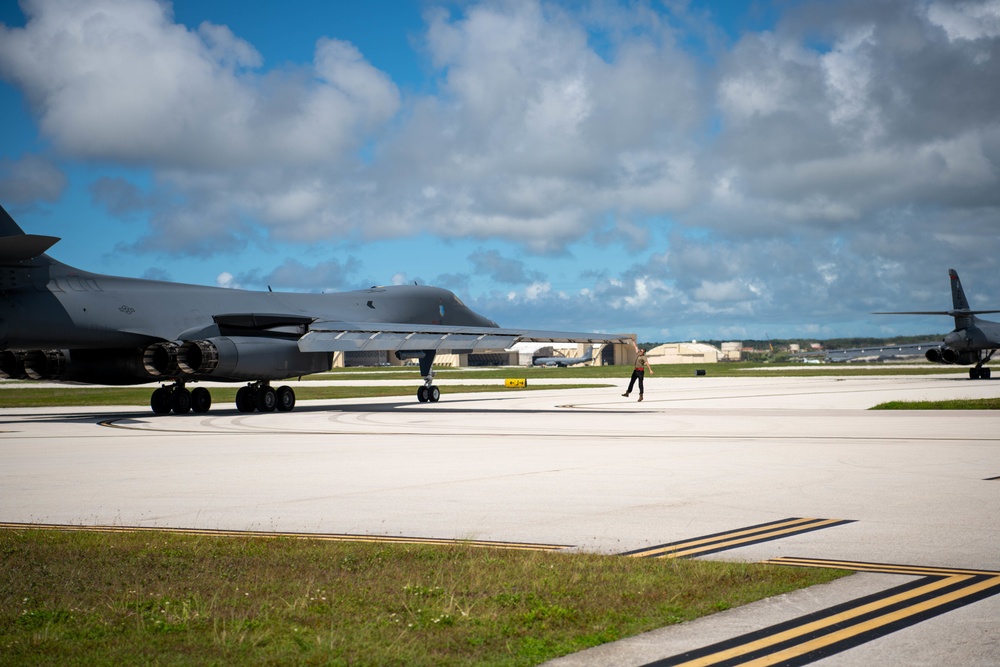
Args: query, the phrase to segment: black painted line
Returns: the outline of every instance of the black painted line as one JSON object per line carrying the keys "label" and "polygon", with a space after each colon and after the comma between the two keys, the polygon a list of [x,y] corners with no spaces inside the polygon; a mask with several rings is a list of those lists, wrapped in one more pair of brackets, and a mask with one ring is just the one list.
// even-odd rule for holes
{"label": "black painted line", "polygon": [[634,557],[655,558],[670,558],[693,557],[756,544],[852,522],[851,520],[801,518],[795,517],[690,539],[679,541],[627,552],[621,555]]}
{"label": "black painted line", "polygon": [[791,557],[777,557],[762,562],[768,564],[824,568],[830,568],[882,573],[921,576],[977,575],[1000,576],[1000,571],[930,566],[919,566],[899,564],[889,564],[859,561],[849,561],[813,558]]}

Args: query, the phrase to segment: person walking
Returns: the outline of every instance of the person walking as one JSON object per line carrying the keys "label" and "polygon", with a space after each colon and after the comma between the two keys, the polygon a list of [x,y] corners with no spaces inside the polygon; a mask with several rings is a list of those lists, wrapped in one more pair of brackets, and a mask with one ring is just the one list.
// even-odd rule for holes
{"label": "person walking", "polygon": [[638,354],[634,366],[634,368],[627,391],[622,395],[627,398],[632,391],[637,380],[638,380],[639,394],[638,402],[643,400],[644,386],[643,382],[645,371],[648,371],[652,375],[653,371],[649,363],[644,349],[636,347]]}

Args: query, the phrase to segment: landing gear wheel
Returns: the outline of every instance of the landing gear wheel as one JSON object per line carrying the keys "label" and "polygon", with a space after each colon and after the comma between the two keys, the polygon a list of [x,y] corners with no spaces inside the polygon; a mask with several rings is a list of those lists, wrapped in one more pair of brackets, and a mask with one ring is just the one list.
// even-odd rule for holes
{"label": "landing gear wheel", "polygon": [[296,401],[294,391],[289,386],[281,386],[276,390],[277,406],[277,410],[281,412],[287,412],[293,409]]}
{"label": "landing gear wheel", "polygon": [[191,391],[191,407],[195,413],[204,413],[208,412],[211,406],[212,400],[209,390],[203,387],[197,387]]}
{"label": "landing gear wheel", "polygon": [[259,387],[256,393],[256,406],[258,411],[263,412],[271,412],[275,410],[277,405],[277,398],[275,390],[269,386]]}
{"label": "landing gear wheel", "polygon": [[417,395],[418,401],[422,403],[428,402],[429,398],[429,391],[427,386],[422,386],[418,388]]}
{"label": "landing gear wheel", "polygon": [[988,380],[991,378],[991,369],[987,367],[983,367],[980,371],[980,375],[981,379]]}
{"label": "landing gear wheel", "polygon": [[236,397],[236,406],[239,412],[246,413],[250,413],[256,411],[256,393],[253,387],[249,386],[244,386],[238,390]]}
{"label": "landing gear wheel", "polygon": [[190,391],[182,387],[177,387],[171,392],[170,399],[172,411],[176,414],[185,414],[191,411],[192,403],[192,396]]}
{"label": "landing gear wheel", "polygon": [[154,413],[160,415],[168,414],[171,409],[171,393],[169,389],[165,387],[161,387],[153,391],[150,401],[151,408]]}
{"label": "landing gear wheel", "polygon": [[438,402],[440,398],[441,393],[438,387],[432,385],[429,389],[429,393],[428,398],[430,402]]}

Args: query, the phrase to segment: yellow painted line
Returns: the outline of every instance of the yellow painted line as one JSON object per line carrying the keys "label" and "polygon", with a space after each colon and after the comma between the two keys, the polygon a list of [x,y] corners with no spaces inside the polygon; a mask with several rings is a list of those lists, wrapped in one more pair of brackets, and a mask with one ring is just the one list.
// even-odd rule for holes
{"label": "yellow painted line", "polygon": [[746,535],[757,537],[770,534],[784,527],[793,526],[800,527],[804,524],[817,521],[811,518],[795,518],[763,527],[759,526],[751,528],[738,529],[728,533],[721,533],[709,537],[697,538],[687,541],[683,541],[660,547],[654,547],[644,551],[628,554],[633,557],[654,557],[658,554],[670,552],[672,557],[674,551],[681,549],[689,549],[697,545],[704,545],[709,544],[716,545],[724,543],[728,539]]}
{"label": "yellow painted line", "polygon": [[41,530],[115,533],[158,532],[186,535],[221,537],[242,537],[283,538],[327,541],[462,546],[518,550],[555,551],[570,548],[571,545],[559,545],[512,542],[455,539],[333,534],[228,530],[114,526],[8,523],[0,522],[0,529],[15,530]]}
{"label": "yellow painted line", "polygon": [[[758,659],[742,663],[741,666],[763,667],[780,663],[787,660],[822,648],[906,618],[991,588],[1000,586],[1000,577],[994,577],[949,593],[907,607],[846,629],[835,632]],[[939,580],[950,585],[958,580],[971,578],[957,575]]]}
{"label": "yellow painted line", "polygon": [[[734,548],[739,545],[774,539],[780,536],[792,535],[804,531],[840,523],[840,519],[827,519],[818,521],[814,519],[804,519],[784,527],[752,532],[734,540],[748,531],[736,531],[730,536],[720,536],[707,540],[696,540],[649,552],[641,555],[648,557],[678,558],[721,549]],[[652,554],[663,553],[660,557]]]}
{"label": "yellow painted line", "polygon": [[[857,617],[954,584],[956,579],[968,579],[972,577],[954,577],[939,579],[917,588],[864,605],[849,610],[844,612],[790,629],[765,638],[724,650],[676,665],[675,667],[705,667],[763,649],[852,619]],[[773,664],[782,660],[775,660],[771,663],[753,661],[740,664],[753,665]],[[843,631],[848,636],[862,633],[853,627]],[[830,643],[824,637],[807,643],[822,642],[819,646]],[[770,660],[772,655],[761,658],[761,660]],[[788,650],[797,651],[799,647],[795,646]],[[815,650],[816,646],[809,650]]]}

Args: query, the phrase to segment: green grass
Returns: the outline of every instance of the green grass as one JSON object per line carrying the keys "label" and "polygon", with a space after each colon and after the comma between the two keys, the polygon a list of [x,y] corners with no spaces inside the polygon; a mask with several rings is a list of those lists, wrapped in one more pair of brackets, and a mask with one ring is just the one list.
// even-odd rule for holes
{"label": "green grass", "polygon": [[196,665],[251,664],[298,665],[534,665],[560,655],[842,576],[845,572],[736,563],[639,559],[616,556],[503,550],[488,548],[328,542],[279,538],[189,536],[162,532],[106,533],[0,529],[0,665],[119,665],[123,664]]}
{"label": "green grass", "polygon": [[1000,410],[1000,398],[985,398],[983,399],[960,399],[937,401],[895,401],[879,404],[870,409],[875,410]]}
{"label": "green grass", "polygon": [[[68,387],[49,388],[17,387],[0,387],[0,408],[71,406],[141,405],[148,406],[154,384],[139,388],[133,387],[124,388],[112,387],[90,388]],[[412,387],[388,386],[304,386],[297,383],[294,388],[297,400],[323,399],[330,400],[352,398],[398,396],[415,397],[418,382]],[[514,392],[518,391],[552,389],[553,386],[536,385],[518,389],[507,388],[499,384],[486,385],[464,385],[444,388],[443,394],[491,392]],[[233,407],[239,385],[231,387],[212,388],[213,409]],[[559,388],[593,388],[611,385],[591,384],[560,385]]]}

